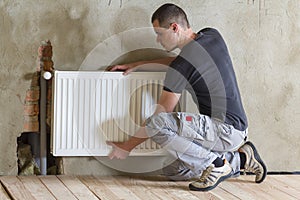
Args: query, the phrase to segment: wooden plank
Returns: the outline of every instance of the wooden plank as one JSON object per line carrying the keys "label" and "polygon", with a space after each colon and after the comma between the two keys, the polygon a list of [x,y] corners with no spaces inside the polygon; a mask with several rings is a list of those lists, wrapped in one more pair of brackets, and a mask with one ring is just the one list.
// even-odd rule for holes
{"label": "wooden plank", "polygon": [[160,177],[153,176],[143,177],[138,178],[136,177],[134,178],[137,185],[138,184],[144,186],[147,190],[151,191],[154,195],[161,197],[163,198],[161,199],[190,199],[194,200],[199,199],[214,199],[218,200],[219,198],[215,196],[210,193],[204,192],[200,192],[190,191],[188,187],[189,181],[170,181],[164,177],[160,178]]}
{"label": "wooden plank", "polygon": [[223,189],[222,186],[223,184],[227,184],[225,180],[224,182],[220,183],[217,187],[210,191],[210,193],[211,193],[215,196],[222,200],[228,200],[226,199],[235,200],[239,200],[239,198],[234,195],[234,192],[229,192]]}
{"label": "wooden plank", "polygon": [[[263,186],[265,187],[261,187],[259,186],[263,184],[255,184],[256,186],[262,189],[262,191],[268,192],[270,194],[268,198],[272,198],[273,197],[279,199],[299,199],[299,195],[297,196],[297,194],[294,198],[293,195],[290,194],[291,190],[287,191],[282,190],[283,188],[281,187],[286,186],[287,186],[288,183],[284,183],[280,184],[280,182],[275,179],[274,178],[273,176],[269,176],[266,178],[266,182]],[[299,182],[298,183],[299,185]],[[299,191],[298,193],[299,194]]]}
{"label": "wooden plank", "polygon": [[0,185],[0,200],[10,200],[11,199],[3,187],[1,183]]}
{"label": "wooden plank", "polygon": [[[190,193],[197,197],[199,200],[199,198],[206,199],[217,199],[224,200],[227,199],[236,200],[240,199],[236,197],[230,193],[226,191],[221,188],[220,189],[220,185],[224,183],[221,183],[217,186],[217,187],[210,191],[206,192],[190,191]],[[188,187],[189,183],[193,182],[191,181],[177,181],[176,183],[181,185],[186,188],[185,189],[185,190],[189,190]],[[227,183],[225,182],[224,182],[225,185]]]}
{"label": "wooden plank", "polygon": [[42,182],[48,189],[53,195],[56,199],[66,199],[70,200],[74,199],[75,200],[76,198],[64,184],[55,176],[39,176],[39,178]]}
{"label": "wooden plank", "polygon": [[223,182],[216,188],[208,192],[201,192],[191,191],[187,188],[190,181],[169,181],[163,177],[157,176],[130,177],[126,176],[108,177],[78,176],[80,177],[68,176],[39,176],[25,177],[8,176],[0,177],[0,199],[46,199],[102,199],[114,200],[117,199],[176,199],[189,199],[193,200],[200,199],[287,199],[299,199],[300,193],[300,176],[294,175],[269,175],[263,183],[258,184],[254,182],[254,176],[240,176],[239,178],[229,179]]}
{"label": "wooden plank", "polygon": [[280,190],[290,195],[295,198],[299,198],[300,196],[300,176],[298,175],[272,175],[268,177],[274,181],[274,183],[271,182],[271,184],[273,184]]}
{"label": "wooden plank", "polygon": [[168,183],[170,182],[163,180],[159,179],[159,177],[135,177],[134,180],[135,180],[135,184],[139,185],[150,191],[151,195],[156,197],[158,197],[154,199],[163,199],[161,200],[167,199],[171,199],[176,200],[180,199],[175,195],[172,195],[174,188],[171,189],[170,185]]}
{"label": "wooden plank", "polygon": [[102,184],[102,187],[106,187],[109,190],[120,199],[121,199],[140,200],[141,199],[137,196],[130,190],[125,186],[119,183],[114,177],[110,176],[111,177],[106,176],[102,177],[96,176],[94,178],[100,183]]}
{"label": "wooden plank", "polygon": [[150,190],[142,185],[136,182],[134,178],[127,177],[121,176],[120,176],[116,178],[120,184],[124,185],[126,187],[134,193],[138,198],[143,199],[160,199],[160,197],[152,193],[151,190]]}
{"label": "wooden plank", "polygon": [[5,177],[0,177],[0,179],[2,183],[5,187],[7,191],[13,199],[18,200],[30,199],[34,199],[34,197],[32,196],[30,191],[28,191],[21,181],[15,176],[3,176]]}
{"label": "wooden plank", "polygon": [[[219,188],[218,187],[212,190],[207,192],[193,191],[189,190],[188,185],[193,181],[176,181],[176,185],[177,184],[182,186],[182,190],[187,191],[192,195],[195,197],[189,197],[192,199],[209,199],[218,200],[222,200],[222,198],[211,191],[220,190]],[[226,199],[235,199],[231,197],[233,196],[228,193],[226,197],[229,197]],[[221,192],[225,194],[226,192],[225,193],[222,189],[223,192]]]}
{"label": "wooden plank", "polygon": [[[132,177],[115,177],[120,183],[121,184],[125,186],[129,189],[131,190],[138,196],[142,199],[146,198],[146,197],[150,199],[194,199],[194,196],[190,194],[186,191],[182,190],[181,186],[178,185],[174,182],[168,181],[164,178],[157,176],[134,176]],[[182,197],[185,196],[185,198]]]}
{"label": "wooden plank", "polygon": [[226,191],[241,199],[246,200],[258,199],[257,192],[257,191],[252,192],[251,188],[253,185],[254,184],[250,182],[246,183],[241,180],[242,179],[236,178],[235,179],[231,179],[227,180],[224,184],[220,185],[221,188]]}
{"label": "wooden plank", "polygon": [[40,180],[35,176],[21,176],[17,177],[19,178],[28,191],[30,191],[31,195],[36,199],[54,200],[55,200],[54,196],[53,196]]}
{"label": "wooden plank", "polygon": [[244,199],[291,199],[293,198],[289,195],[279,190],[273,185],[268,181],[269,177],[262,183],[258,184],[254,182],[254,177],[252,176],[240,176],[240,177],[233,179],[227,181],[227,183],[222,185],[221,187],[229,192],[230,192],[239,198]]}
{"label": "wooden plank", "polygon": [[82,176],[78,177],[80,181],[84,183],[99,199],[111,200],[115,200],[118,199],[118,196],[117,196],[109,190],[108,191],[107,187],[92,176]]}
{"label": "wooden plank", "polygon": [[63,183],[76,197],[77,198],[82,200],[86,199],[87,200],[96,200],[98,199],[79,179],[73,176],[57,176]]}
{"label": "wooden plank", "polygon": [[300,175],[271,175],[267,177],[272,177],[277,180],[285,183],[285,184],[290,186],[300,191]]}

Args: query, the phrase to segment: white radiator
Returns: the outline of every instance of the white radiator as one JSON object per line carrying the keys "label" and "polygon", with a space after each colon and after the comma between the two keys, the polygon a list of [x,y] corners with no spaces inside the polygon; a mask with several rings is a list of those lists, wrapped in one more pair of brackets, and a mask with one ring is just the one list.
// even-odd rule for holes
{"label": "white radiator", "polygon": [[[130,136],[127,134],[133,135],[146,118],[150,116],[154,111],[156,103],[160,95],[165,74],[161,72],[134,72],[124,77],[121,72],[87,71],[55,71],[53,85],[52,133],[51,146],[53,155],[58,156],[107,156],[111,149],[105,142],[106,140],[115,141],[125,141]],[[150,139],[137,147],[130,155],[161,155],[165,153]]]}

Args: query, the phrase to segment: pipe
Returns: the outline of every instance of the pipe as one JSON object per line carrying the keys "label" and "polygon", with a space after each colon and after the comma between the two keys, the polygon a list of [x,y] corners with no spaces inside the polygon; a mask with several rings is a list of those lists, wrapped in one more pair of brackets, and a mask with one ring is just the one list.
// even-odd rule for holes
{"label": "pipe", "polygon": [[46,120],[46,113],[47,93],[47,82],[43,75],[44,73],[43,69],[41,72],[40,81],[40,167],[41,175],[47,175],[47,139]]}
{"label": "pipe", "polygon": [[40,95],[40,170],[42,175],[47,175],[47,120],[47,90],[48,90],[47,86],[48,80],[50,80],[52,76],[51,72],[49,71],[53,70],[53,61],[51,60],[52,56],[52,48],[51,43],[48,39],[48,41],[43,41],[41,46],[39,47],[38,51],[40,62]]}

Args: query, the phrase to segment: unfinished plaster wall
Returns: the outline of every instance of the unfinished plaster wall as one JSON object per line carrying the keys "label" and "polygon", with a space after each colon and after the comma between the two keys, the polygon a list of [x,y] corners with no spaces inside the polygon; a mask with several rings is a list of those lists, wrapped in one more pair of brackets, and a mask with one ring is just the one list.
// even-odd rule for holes
{"label": "unfinished plaster wall", "polygon": [[[257,146],[271,171],[292,171],[299,170],[299,160],[293,158],[300,156],[300,148],[298,144],[300,125],[300,109],[298,105],[300,97],[300,81],[298,77],[300,73],[300,41],[299,34],[300,30],[299,1],[295,0],[282,1],[278,0],[177,0],[173,1],[186,10],[192,26],[195,31],[207,26],[211,26],[220,30],[228,44],[231,53],[245,106],[249,119],[249,125],[250,137]],[[36,67],[37,49],[42,40],[50,39],[53,46],[55,68],[65,70],[78,70],[85,58],[94,47],[113,35],[136,28],[147,27],[151,26],[150,19],[152,12],[160,5],[167,1],[159,0],[151,1],[129,0],[94,0],[86,1],[74,0],[43,1],[29,0],[25,1],[17,0],[1,0],[0,5],[0,91],[1,97],[0,104],[1,108],[0,123],[0,174],[17,174],[16,139],[22,131],[22,115],[25,92],[30,86],[30,78]],[[107,174],[115,172],[102,165],[96,158],[64,158],[65,173],[74,174]],[[135,40],[121,42],[124,46],[133,45],[141,38],[135,35]],[[140,58],[148,58],[148,54],[139,54]],[[98,65],[103,66],[111,64],[103,62]]]}

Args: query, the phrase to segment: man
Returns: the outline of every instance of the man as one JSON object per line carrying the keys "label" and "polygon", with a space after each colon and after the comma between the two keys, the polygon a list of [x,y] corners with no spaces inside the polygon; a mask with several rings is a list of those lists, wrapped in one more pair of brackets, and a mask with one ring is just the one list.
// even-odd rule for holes
{"label": "man", "polygon": [[[196,33],[192,31],[185,13],[182,9],[173,4],[164,4],[156,10],[152,16],[152,23],[157,36],[157,40],[168,52],[178,48],[182,51],[176,58],[169,58],[113,66],[110,70],[125,70],[124,75],[144,67],[146,63],[160,63],[159,67],[167,69],[163,90],[155,112],[129,140],[124,142],[106,142],[114,148],[108,157],[112,158],[125,159],[135,147],[150,138],[168,151],[175,161],[163,168],[164,174],[174,180],[185,180],[199,178],[188,185],[191,190],[206,191],[213,189],[221,182],[230,177],[239,175],[240,170],[243,169],[247,172],[255,173],[255,182],[260,183],[266,178],[267,169],[252,142],[246,142],[248,122],[242,103],[235,75],[226,44],[217,30],[210,28],[205,28]],[[172,113],[183,90],[189,91],[198,107],[200,114],[178,113]]]}

